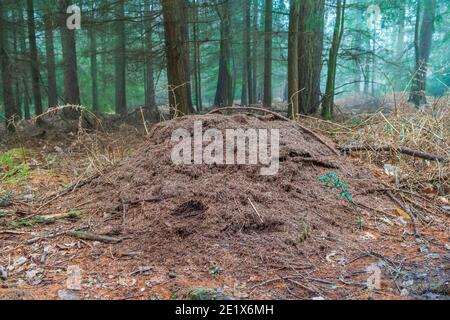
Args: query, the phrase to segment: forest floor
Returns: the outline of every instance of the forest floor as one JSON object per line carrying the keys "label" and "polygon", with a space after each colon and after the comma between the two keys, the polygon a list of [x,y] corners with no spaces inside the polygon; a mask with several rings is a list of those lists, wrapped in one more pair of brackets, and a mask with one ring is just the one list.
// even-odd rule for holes
{"label": "forest floor", "polygon": [[[108,132],[63,132],[53,128],[15,136],[2,135],[0,145],[0,299],[316,299],[448,299],[450,274],[449,198],[446,184],[428,190],[416,181],[407,187],[381,165],[387,160],[359,155],[336,155],[325,145],[293,123],[282,121],[272,116],[238,114],[229,116],[215,115],[191,116],[149,127],[147,136],[144,129],[124,124]],[[174,166],[170,160],[172,131],[180,127],[192,131],[195,120],[202,120],[205,128],[264,128],[281,130],[280,173],[273,177],[259,176],[259,166]],[[325,136],[326,144],[335,146],[332,139],[342,141],[342,127],[337,131],[310,119],[303,121]],[[433,167],[429,162],[418,160],[425,168]],[[348,199],[338,197],[340,192],[348,193]],[[448,161],[440,171],[448,170]]]}

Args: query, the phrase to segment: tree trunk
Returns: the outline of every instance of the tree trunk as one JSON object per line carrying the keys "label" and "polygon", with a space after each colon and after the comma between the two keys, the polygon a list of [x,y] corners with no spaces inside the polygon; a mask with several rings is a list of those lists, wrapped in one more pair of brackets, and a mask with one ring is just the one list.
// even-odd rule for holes
{"label": "tree trunk", "polygon": [[370,71],[371,77],[371,95],[374,96],[375,96],[375,88],[376,68],[376,57],[377,59],[376,52],[376,42],[377,34],[376,29],[373,30],[372,39],[372,44],[371,63],[371,73]]}
{"label": "tree trunk", "polygon": [[194,41],[194,64],[195,88],[196,104],[197,112],[202,112],[202,96],[201,73],[201,66],[200,43],[199,34],[198,19],[198,15],[199,5],[196,0],[194,0],[194,21],[193,25],[194,31],[193,29]]}
{"label": "tree trunk", "polygon": [[259,32],[258,9],[258,0],[253,0],[253,22],[252,20],[253,28],[253,42],[252,53],[251,64],[252,76],[251,74],[252,80],[252,91],[253,95],[250,99],[250,104],[256,104],[258,101],[258,85],[257,87],[258,79],[258,42]]}
{"label": "tree trunk", "polygon": [[230,24],[230,0],[226,0],[218,6],[217,10],[220,20],[220,47],[219,70],[215,99],[214,104],[216,107],[233,106],[233,82],[230,58],[231,54],[230,41],[231,43]]}
{"label": "tree trunk", "polygon": [[126,44],[125,37],[125,22],[124,1],[120,0],[116,5],[115,13],[117,21],[115,22],[116,30],[116,46],[114,54],[115,68],[115,113],[124,116],[127,114],[126,95],[126,55],[125,48]]}
{"label": "tree trunk", "polygon": [[189,101],[190,97],[188,93],[190,87],[186,84],[187,72],[185,47],[183,43],[182,24],[181,17],[183,6],[182,0],[162,0],[162,7],[164,22],[166,52],[167,70],[169,89],[169,102],[172,116],[176,117],[189,114],[192,106],[192,101]]}
{"label": "tree trunk", "polygon": [[400,65],[403,58],[405,47],[405,33],[406,11],[406,4],[405,0],[401,0],[400,5],[399,19],[398,28],[397,42],[396,47],[396,61],[398,65],[397,69],[394,88],[395,91],[402,91],[402,69]]}
{"label": "tree trunk", "polygon": [[299,0],[291,0],[290,3],[289,31],[288,40],[288,92],[287,96],[288,106],[288,117],[294,119],[295,119],[298,114],[299,110],[298,99],[299,90],[298,75],[298,33],[299,11]]}
{"label": "tree trunk", "polygon": [[31,118],[30,105],[31,104],[30,100],[30,96],[28,82],[24,77],[23,81],[24,95],[24,116],[26,120],[29,120]]}
{"label": "tree trunk", "polygon": [[151,23],[153,16],[153,11],[152,4],[150,0],[145,0],[144,5],[144,15],[146,20],[144,23],[146,57],[145,60],[145,106],[149,109],[152,120],[153,121],[157,120],[157,109],[155,93],[154,71],[153,58],[154,54],[153,49],[153,42],[152,38],[153,32],[153,27]]}
{"label": "tree trunk", "polygon": [[[15,113],[18,120],[22,119],[23,114],[22,111],[22,99],[20,85],[20,74],[17,61],[13,67],[14,77],[13,79],[14,83],[14,93]],[[18,41],[19,41],[18,36],[17,17],[17,10],[13,10],[13,19],[14,23],[13,28],[13,47],[15,59],[17,60],[19,56]]]}
{"label": "tree trunk", "polygon": [[328,64],[328,70],[326,90],[322,108],[322,115],[324,119],[328,120],[332,120],[333,116],[334,108],[335,82],[336,76],[337,62],[338,54],[344,31],[345,11],[346,0],[338,0],[337,4],[336,15],[336,21],[333,36],[332,44],[330,50]]}
{"label": "tree trunk", "polygon": [[264,63],[264,84],[263,105],[267,108],[271,108],[272,104],[272,43],[273,21],[273,13],[272,15],[273,0],[265,0],[265,40]]}
{"label": "tree trunk", "polygon": [[243,3],[243,40],[243,64],[242,83],[242,87],[241,104],[246,105],[253,100],[251,70],[251,45],[250,34],[251,22],[250,11],[251,9],[250,4],[250,0],[244,0]]}
{"label": "tree trunk", "polygon": [[95,28],[93,26],[89,32],[90,59],[90,66],[92,93],[92,108],[95,114],[100,111],[99,107],[98,92],[98,78],[97,47],[97,36]]}
{"label": "tree trunk", "polygon": [[29,78],[30,80],[29,73],[30,68],[29,63],[29,59],[28,52],[26,44],[26,31],[25,24],[23,18],[22,10],[20,8],[18,14],[19,36],[19,40],[21,55],[23,62],[24,66],[21,71],[21,77],[24,96],[24,116],[28,121],[31,117],[30,106],[30,99]]}
{"label": "tree trunk", "polygon": [[[369,90],[371,78],[370,73],[371,75],[370,68],[371,62],[371,58],[369,54],[367,54],[365,58],[365,63],[363,76],[364,78],[364,94],[368,95],[370,93]],[[370,40],[369,42],[369,47],[370,45]]]}
{"label": "tree trunk", "polygon": [[39,58],[38,53],[36,41],[34,11],[33,0],[27,0],[28,31],[29,35],[30,55],[31,62],[32,82],[32,87],[34,102],[36,116],[42,114],[43,110],[40,86]]}
{"label": "tree trunk", "polygon": [[[360,92],[362,75],[363,72],[361,62],[361,56],[362,34],[359,30],[354,32],[353,43],[353,47],[355,48],[354,61],[354,90],[355,94]],[[356,14],[355,25],[360,26],[362,22],[362,14],[363,14],[359,8],[355,8]],[[353,2],[356,3],[358,2]]]}
{"label": "tree trunk", "polygon": [[[77,57],[75,35],[75,31],[67,28],[66,21],[68,16],[66,12],[67,8],[71,5],[71,0],[61,0],[60,5],[60,22],[59,20],[61,35],[61,39],[63,59],[64,77],[64,101],[66,104],[77,105],[81,105],[80,96],[80,92],[78,79],[77,62]],[[67,116],[71,117],[77,115],[66,112]]]}
{"label": "tree trunk", "polygon": [[182,39],[182,43],[184,47],[184,56],[186,68],[185,69],[185,84],[187,88],[189,113],[194,113],[192,101],[191,80],[191,73],[190,50],[190,33],[188,21],[188,17],[190,16],[190,7],[189,0],[181,0],[181,6],[183,14],[181,14],[181,25]]}
{"label": "tree trunk", "polygon": [[416,23],[415,40],[415,54],[416,58],[415,75],[411,90],[410,101],[414,103],[417,107],[427,103],[426,94],[427,78],[428,66],[431,50],[433,32],[436,10],[436,0],[418,0],[417,21],[419,21],[420,17],[421,8],[423,5],[423,14],[421,26],[418,22]]}
{"label": "tree trunk", "polygon": [[14,125],[10,125],[10,121],[14,119],[16,110],[15,109],[14,96],[12,84],[13,75],[12,74],[12,66],[9,59],[7,45],[7,27],[4,21],[5,17],[5,9],[0,1],[0,63],[1,75],[3,86],[3,98],[5,110],[5,125],[9,131],[15,131]]}
{"label": "tree trunk", "polygon": [[54,107],[58,105],[57,87],[56,70],[53,29],[54,31],[54,18],[50,8],[46,8],[47,11],[44,16],[45,35],[46,57],[47,74],[48,88],[48,107]]}
{"label": "tree trunk", "polygon": [[302,0],[300,3],[300,12],[298,50],[299,60],[298,64],[299,74],[299,90],[303,90],[299,94],[299,112],[306,114],[313,114],[318,110],[320,103],[320,76],[322,68],[323,35],[324,33],[324,12],[325,0]]}

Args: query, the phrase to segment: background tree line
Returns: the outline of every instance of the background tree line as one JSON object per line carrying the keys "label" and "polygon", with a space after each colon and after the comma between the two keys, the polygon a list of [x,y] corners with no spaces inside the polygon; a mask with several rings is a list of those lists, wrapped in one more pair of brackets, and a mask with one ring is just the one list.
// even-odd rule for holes
{"label": "background tree line", "polygon": [[[410,100],[418,106],[426,102],[426,95],[444,95],[450,83],[449,46],[449,0],[208,0],[100,0],[96,1],[44,0],[0,0],[0,56],[2,116],[6,122],[41,114],[49,107],[65,104],[84,105],[96,112],[113,112],[122,115],[139,106],[148,107],[154,119],[158,120],[157,105],[170,104],[173,116],[198,112],[213,106],[229,106],[236,102],[246,105],[260,103],[269,108],[276,108],[283,100],[289,107],[289,115],[322,113],[323,118],[333,119],[334,98],[351,94],[383,95],[398,91],[410,91]],[[66,25],[70,4],[81,7],[81,30],[69,30]],[[373,4],[380,8],[381,20],[374,19]]]}

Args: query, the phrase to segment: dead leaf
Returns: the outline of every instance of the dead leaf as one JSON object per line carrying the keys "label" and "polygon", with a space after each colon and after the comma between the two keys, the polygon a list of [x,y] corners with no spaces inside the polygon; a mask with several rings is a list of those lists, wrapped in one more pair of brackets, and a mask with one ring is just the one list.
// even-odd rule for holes
{"label": "dead leaf", "polygon": [[411,218],[405,211],[400,208],[396,208],[397,213],[401,216],[406,220],[409,221],[411,220]]}

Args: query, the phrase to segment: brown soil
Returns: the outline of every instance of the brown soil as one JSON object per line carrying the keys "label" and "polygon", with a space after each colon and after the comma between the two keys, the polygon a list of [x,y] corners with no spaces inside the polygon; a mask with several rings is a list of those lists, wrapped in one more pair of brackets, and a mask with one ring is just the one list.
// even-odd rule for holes
{"label": "brown soil", "polygon": [[[67,211],[76,208],[85,212],[77,226],[98,234],[114,236],[123,239],[119,244],[80,244],[78,255],[69,262],[79,264],[91,278],[115,279],[144,265],[152,265],[152,293],[161,298],[173,298],[174,292],[186,293],[192,287],[224,287],[236,297],[271,298],[289,297],[304,298],[320,295],[330,298],[365,298],[370,295],[380,298],[399,297],[399,289],[389,276],[383,280],[383,288],[376,292],[367,292],[365,288],[367,277],[365,268],[380,259],[392,265],[408,251],[411,257],[420,245],[414,238],[411,225],[404,227],[382,222],[388,218],[395,222],[395,204],[382,193],[373,192],[384,187],[380,182],[381,172],[367,169],[354,159],[336,156],[325,146],[293,124],[266,117],[247,115],[221,116],[213,115],[186,117],[156,125],[134,155],[86,185],[52,203],[49,212]],[[203,129],[254,128],[280,129],[281,150],[279,174],[274,176],[260,176],[258,166],[197,165],[175,166],[170,159],[173,144],[170,140],[173,131],[183,127],[192,133],[195,120],[203,120]],[[141,279],[126,292],[97,287],[95,298],[150,298],[151,294],[144,294],[138,290],[146,279]],[[331,171],[335,171],[339,179],[349,186],[355,204],[339,198],[339,191],[330,189],[319,179]],[[304,161],[306,157],[335,165],[338,169],[325,168],[316,162]],[[282,276],[297,275],[297,282],[279,281]],[[213,267],[223,269],[225,273],[217,275],[208,274]],[[442,235],[446,228],[428,230]],[[45,294],[55,297],[55,287]],[[57,231],[73,228],[59,225]],[[445,248],[439,243],[436,248],[445,252]],[[65,278],[56,274],[54,279]]]}

